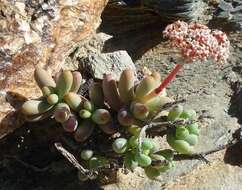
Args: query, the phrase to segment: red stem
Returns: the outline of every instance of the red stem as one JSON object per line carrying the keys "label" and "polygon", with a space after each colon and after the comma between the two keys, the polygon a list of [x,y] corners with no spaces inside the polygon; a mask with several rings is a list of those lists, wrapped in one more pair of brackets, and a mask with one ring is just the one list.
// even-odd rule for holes
{"label": "red stem", "polygon": [[159,87],[155,89],[155,93],[158,94],[169,84],[176,75],[181,68],[182,68],[183,64],[176,64],[175,68],[169,73],[169,74],[163,81]]}

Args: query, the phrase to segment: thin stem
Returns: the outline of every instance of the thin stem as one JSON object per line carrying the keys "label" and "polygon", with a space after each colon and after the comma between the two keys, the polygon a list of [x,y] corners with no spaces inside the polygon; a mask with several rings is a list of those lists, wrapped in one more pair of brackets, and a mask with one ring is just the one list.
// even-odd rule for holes
{"label": "thin stem", "polygon": [[84,175],[88,177],[90,179],[95,179],[96,177],[96,176],[94,172],[84,168],[82,165],[80,165],[76,158],[75,158],[73,154],[72,154],[63,147],[62,144],[57,142],[58,143],[54,143],[55,148],[65,157],[68,161]]}
{"label": "thin stem", "polygon": [[181,68],[182,68],[183,64],[176,64],[175,68],[169,73],[169,74],[163,81],[159,87],[155,89],[155,93],[158,94],[169,84],[176,75]]}

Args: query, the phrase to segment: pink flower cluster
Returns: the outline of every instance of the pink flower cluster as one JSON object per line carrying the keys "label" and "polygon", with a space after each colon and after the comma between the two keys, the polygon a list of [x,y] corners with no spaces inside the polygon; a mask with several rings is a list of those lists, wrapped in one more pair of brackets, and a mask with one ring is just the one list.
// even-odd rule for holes
{"label": "pink flower cluster", "polygon": [[230,47],[230,43],[225,33],[218,30],[213,30],[215,31],[210,30],[207,26],[200,24],[196,23],[192,23],[188,24],[182,21],[177,21],[172,24],[168,25],[163,32],[164,37],[167,37],[171,41],[171,45],[180,49],[182,57],[186,59],[186,60],[190,62],[198,59],[202,61],[206,60],[210,58],[214,59],[217,62],[221,63],[225,62],[228,58],[230,54],[229,47]]}

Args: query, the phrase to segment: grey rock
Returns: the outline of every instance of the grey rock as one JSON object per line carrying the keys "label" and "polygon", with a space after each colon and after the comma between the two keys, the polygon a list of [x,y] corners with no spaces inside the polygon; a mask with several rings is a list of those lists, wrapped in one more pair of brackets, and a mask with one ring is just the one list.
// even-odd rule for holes
{"label": "grey rock", "polygon": [[122,71],[125,69],[129,68],[135,70],[136,70],[135,66],[131,58],[126,51],[115,51],[117,52],[109,53],[105,53],[99,54],[93,53],[86,57],[80,60],[81,68],[83,69],[92,75],[92,77],[99,79],[102,79],[104,74],[109,74],[109,73],[113,75],[114,79],[118,80]]}
{"label": "grey rock", "polygon": [[208,7],[206,3],[204,1],[200,0],[143,0],[141,1],[143,5],[152,9],[162,16],[162,18],[165,18],[170,22],[178,20],[193,21],[197,21],[202,22],[206,20],[204,16],[204,12],[206,11]]}
{"label": "grey rock", "polygon": [[219,5],[215,13],[214,18],[215,22],[217,22],[221,25],[222,24],[226,26],[227,25],[229,25],[225,28],[229,28],[231,30],[238,30],[242,28],[242,1],[234,2],[232,3],[221,0]]}
{"label": "grey rock", "polygon": [[239,80],[238,77],[235,72],[231,71],[229,72],[224,75],[224,79],[226,80],[228,84],[233,84]]}

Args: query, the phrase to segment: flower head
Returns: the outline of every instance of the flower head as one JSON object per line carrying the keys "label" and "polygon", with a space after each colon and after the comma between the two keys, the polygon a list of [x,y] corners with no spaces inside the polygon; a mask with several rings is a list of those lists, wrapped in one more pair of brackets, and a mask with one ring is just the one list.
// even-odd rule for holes
{"label": "flower head", "polygon": [[168,25],[164,31],[163,30],[163,35],[171,41],[171,45],[180,49],[181,51],[181,56],[190,62],[197,59],[202,61],[213,58],[217,62],[221,63],[225,62],[228,58],[230,53],[229,49],[230,43],[225,33],[218,30],[211,31],[207,26],[201,24],[195,23],[191,23],[189,24],[185,22],[181,21],[177,21],[172,24]]}

